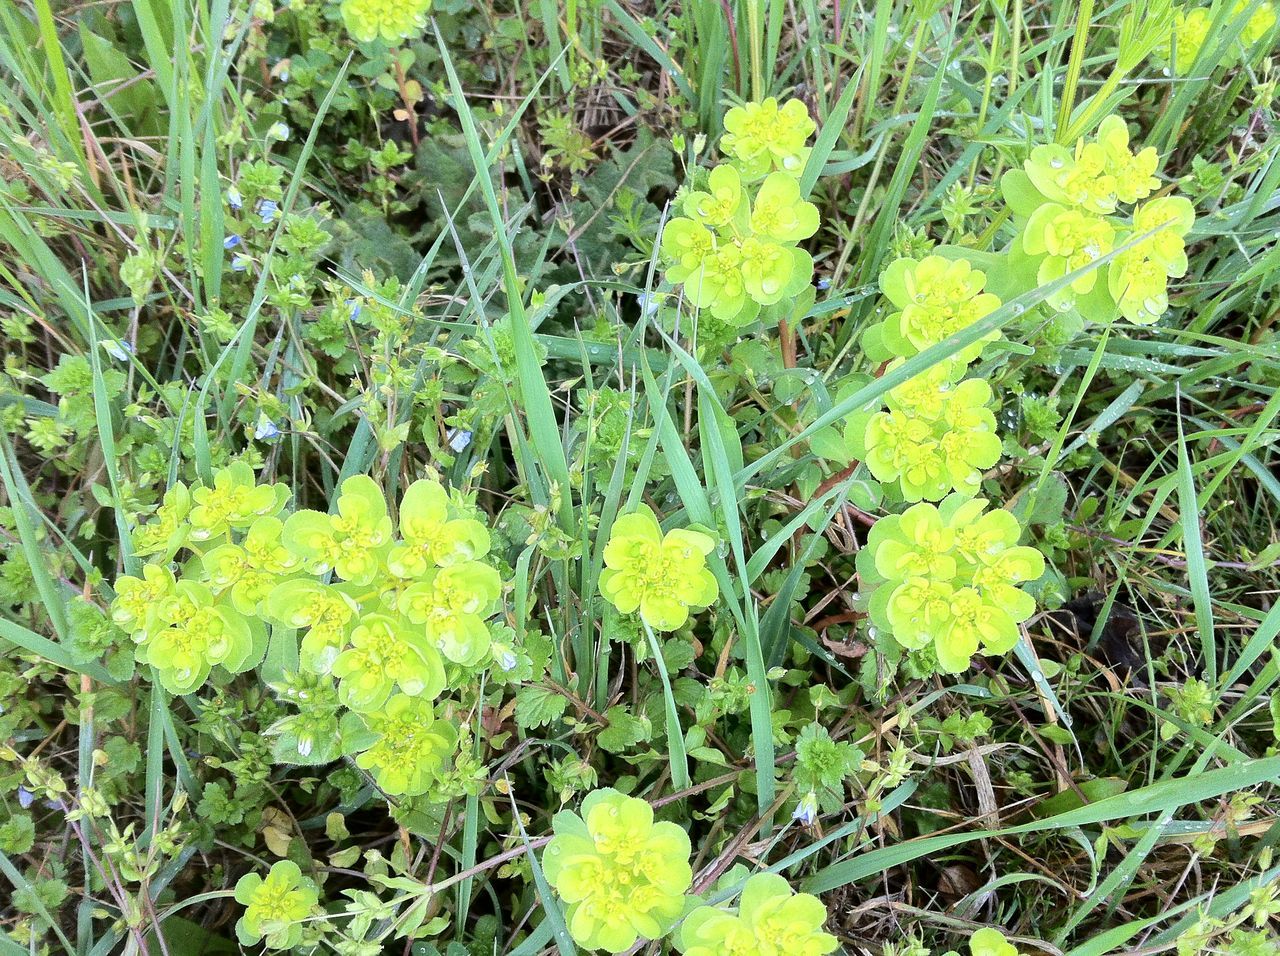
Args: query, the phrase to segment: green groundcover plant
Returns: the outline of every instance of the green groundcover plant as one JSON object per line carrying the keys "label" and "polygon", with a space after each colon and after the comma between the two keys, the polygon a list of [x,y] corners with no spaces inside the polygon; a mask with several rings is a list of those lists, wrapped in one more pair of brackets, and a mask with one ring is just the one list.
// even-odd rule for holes
{"label": "green groundcover plant", "polygon": [[0,955],[266,953],[437,956],[679,953],[685,956],[1275,954],[1280,934],[1276,801],[1280,767],[1280,428],[1280,137],[1280,25],[1273,0],[839,4],[460,3],[455,0],[128,0],[103,4],[0,1],[0,761]]}

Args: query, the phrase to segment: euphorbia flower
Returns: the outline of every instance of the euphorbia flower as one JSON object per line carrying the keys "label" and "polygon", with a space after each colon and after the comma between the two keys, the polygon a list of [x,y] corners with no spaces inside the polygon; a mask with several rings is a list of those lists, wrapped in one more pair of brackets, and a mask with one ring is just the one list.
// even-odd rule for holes
{"label": "euphorbia flower", "polygon": [[719,588],[705,560],[715,547],[713,538],[700,532],[684,529],[673,529],[664,535],[652,511],[643,505],[638,511],[620,517],[614,522],[604,554],[606,567],[599,575],[601,594],[623,614],[639,612],[643,620],[655,630],[674,630],[686,623],[690,608],[706,607],[716,600]]}
{"label": "euphorbia flower", "polygon": [[725,133],[721,140],[721,149],[739,169],[746,181],[756,181],[775,171],[799,178],[811,151],[805,144],[816,128],[803,102],[794,98],[779,107],[776,98],[770,97],[759,103],[747,103],[729,110],[724,119]]}
{"label": "euphorbia flower", "polygon": [[997,654],[1008,652],[1019,639],[1018,626],[1035,612],[1036,601],[1018,586],[1043,575],[1044,557],[1034,548],[1016,545],[1022,530],[1016,518],[1005,510],[986,511],[987,501],[951,495],[937,507],[922,502],[898,516],[884,517],[873,526],[857,564],[862,583],[873,590],[868,610],[877,627],[886,627],[896,642],[912,651],[932,645],[942,672],[961,673],[974,653]]}
{"label": "euphorbia flower", "polygon": [[[893,389],[887,398],[888,410],[874,414],[866,421],[861,447],[852,434],[848,439],[854,457],[864,457],[873,475],[882,482],[897,482],[906,501],[939,500],[953,491],[976,494],[983,470],[994,465],[1002,451],[993,413],[987,406],[993,398],[989,384],[983,379],[969,379],[954,385],[949,379],[958,366],[944,364]],[[848,428],[857,429],[863,418],[853,417]]]}
{"label": "euphorbia flower", "polygon": [[316,580],[294,579],[282,582],[274,587],[263,603],[264,614],[274,623],[284,627],[309,629],[302,640],[300,657],[302,665],[317,674],[328,674],[344,644],[349,623],[358,612],[358,605],[340,586],[326,585]]}
{"label": "euphorbia flower", "polygon": [[[1085,267],[1110,252],[1114,243],[1115,229],[1104,218],[1054,203],[1046,203],[1038,208],[1028,222],[1022,237],[1023,250],[1031,257],[1041,257],[1037,277],[1040,284],[1046,284]],[[1050,296],[1048,300],[1055,308],[1066,309],[1073,303],[1076,295],[1084,295],[1092,290],[1101,272],[1096,269],[1085,273],[1073,280],[1068,287]]]}
{"label": "euphorbia flower", "polygon": [[196,541],[206,541],[232,529],[244,529],[260,517],[278,514],[291,494],[284,484],[258,485],[252,468],[245,462],[237,461],[215,473],[213,487],[197,487],[191,490],[193,505],[190,511],[191,538]]}
{"label": "euphorbia flower", "polygon": [[365,43],[380,39],[389,44],[394,44],[421,33],[426,23],[426,16],[431,7],[431,0],[342,0],[340,11],[345,25],[353,38],[359,42]]}
{"label": "euphorbia flower", "polygon": [[1079,207],[1082,211],[1094,215],[1105,215],[1114,212],[1119,198],[1116,179],[1112,173],[1107,151],[1102,144],[1080,139],[1073,151],[1060,144],[1041,145],[1034,148],[1024,166],[1025,172],[1037,190],[1050,201],[1070,207]]}
{"label": "euphorbia flower", "polygon": [[240,545],[227,543],[214,548],[201,559],[209,582],[216,592],[229,590],[233,606],[244,615],[256,614],[259,605],[282,579],[301,569],[301,559],[281,544],[283,523],[274,517],[264,517],[254,522]]}
{"label": "euphorbia flower", "polygon": [[415,796],[427,793],[445,769],[452,764],[458,741],[458,733],[448,720],[436,718],[430,698],[395,694],[377,712],[361,715],[368,732],[376,738],[355,757],[357,765],[371,772],[380,788],[392,796]]}
{"label": "euphorbia flower", "polygon": [[416,635],[390,616],[368,613],[352,631],[350,648],[339,654],[331,671],[339,679],[338,694],[343,704],[357,712],[374,712],[383,705],[397,686],[405,694],[433,699],[445,686],[444,668],[439,652],[421,635]]}
{"label": "euphorbia flower", "polygon": [[1111,262],[1108,272],[1108,289],[1124,317],[1137,324],[1148,325],[1153,324],[1168,310],[1169,304],[1167,284],[1168,278],[1165,267],[1160,263],[1144,254],[1141,249],[1134,249],[1119,256]]}
{"label": "euphorbia flower", "polygon": [[707,905],[693,910],[683,921],[676,941],[678,949],[687,956],[822,956],[836,949],[838,940],[822,930],[827,915],[825,907],[819,899],[807,893],[795,893],[784,877],[771,873],[758,873],[746,881],[736,913]]}
{"label": "euphorbia flower", "polygon": [[689,838],[683,829],[671,822],[654,822],[652,808],[644,801],[608,788],[591,792],[582,802],[581,815],[565,810],[553,817],[554,836],[543,853],[543,868],[547,879],[569,906],[566,915],[570,934],[581,946],[620,954],[641,938],[655,940],[665,935],[684,910],[685,893],[692,881]]}
{"label": "euphorbia flower", "polygon": [[490,548],[490,535],[484,524],[471,517],[451,517],[447,492],[439,482],[423,479],[413,482],[406,491],[401,501],[399,516],[399,530],[403,543],[392,548],[387,559],[388,569],[400,578],[420,578],[434,567],[445,567],[483,557]]}
{"label": "euphorbia flower", "polygon": [[741,178],[737,169],[730,165],[720,165],[713,168],[708,175],[708,189],[704,191],[693,191],[686,196],[683,205],[684,212],[692,220],[714,230],[720,230],[741,223],[747,210],[742,189]]}
{"label": "euphorbia flower", "polygon": [[1160,185],[1154,174],[1159,164],[1158,154],[1154,147],[1146,147],[1135,155],[1130,151],[1128,130],[1123,120],[1115,115],[1108,115],[1099,126],[1096,138],[1105,151],[1106,166],[1115,183],[1116,194],[1121,202],[1132,203],[1145,198]]}
{"label": "euphorbia flower", "polygon": [[303,876],[297,864],[287,859],[273,864],[267,878],[252,873],[245,875],[237,882],[234,893],[236,901],[245,907],[244,915],[236,922],[236,936],[243,946],[251,947],[264,940],[267,948],[286,950],[296,947],[302,938],[303,922],[318,904],[318,892],[314,881]]}
{"label": "euphorbia flower", "polygon": [[[158,601],[149,612],[145,637],[138,655],[155,668],[160,682],[173,694],[191,693],[206,681],[213,665],[224,665],[233,672],[239,672],[256,663],[249,658],[255,651],[256,636],[265,637],[265,632],[229,605],[219,605],[208,587],[195,581],[181,580],[176,583],[172,592]],[[256,656],[259,660],[266,649],[264,640]]]}
{"label": "euphorbia flower", "polygon": [[[997,296],[983,291],[987,276],[965,259],[949,259],[935,255],[919,260],[900,258],[891,263],[880,276],[880,288],[899,311],[889,316],[877,330],[883,346],[890,355],[909,357],[966,328],[997,309],[1002,304]],[[985,342],[997,339],[1000,332],[991,332],[977,343],[959,351],[956,358],[964,363],[979,356]]]}
{"label": "euphorbia flower", "polygon": [[1134,238],[1152,233],[1149,237],[1142,239],[1134,251],[1140,252],[1161,265],[1170,277],[1180,277],[1186,274],[1188,265],[1184,241],[1194,222],[1194,207],[1185,197],[1169,196],[1152,200],[1135,208],[1133,218]]}
{"label": "euphorbia flower", "polygon": [[802,199],[797,181],[781,173],[774,173],[764,179],[752,205],[750,223],[753,234],[773,241],[794,243],[810,237],[816,232],[819,225],[819,215],[815,205]]}
{"label": "euphorbia flower", "polygon": [[342,579],[359,584],[368,584],[377,573],[384,553],[391,542],[392,526],[381,490],[371,478],[359,474],[344,481],[338,501],[337,514],[332,515],[310,510],[297,511],[286,520],[283,533],[284,544],[309,563],[311,572],[319,574],[333,568]]}
{"label": "euphorbia flower", "polygon": [[1175,12],[1172,36],[1161,40],[1156,49],[1158,56],[1169,64],[1175,74],[1185,76],[1189,73],[1208,37],[1212,19],[1210,10],[1206,7],[1188,9],[1184,6]]}

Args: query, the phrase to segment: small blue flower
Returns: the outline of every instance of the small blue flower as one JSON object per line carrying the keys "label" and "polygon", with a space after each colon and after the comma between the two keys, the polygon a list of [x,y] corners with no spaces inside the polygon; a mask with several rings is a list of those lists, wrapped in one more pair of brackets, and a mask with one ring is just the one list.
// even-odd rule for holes
{"label": "small blue flower", "polygon": [[251,260],[248,256],[238,254],[232,258],[231,266],[232,270],[239,272],[246,271]]}
{"label": "small blue flower", "polygon": [[105,340],[100,343],[104,349],[110,356],[120,361],[126,361],[130,355],[135,351],[130,343],[119,340]]}
{"label": "small blue flower", "polygon": [[243,202],[243,198],[240,192],[235,186],[230,186],[226,192],[226,199],[229,207],[234,211],[238,211],[242,208]]}
{"label": "small blue flower", "polygon": [[262,223],[268,223],[272,222],[278,213],[279,207],[275,201],[264,199],[259,201],[256,207],[256,213],[260,216]]}
{"label": "small blue flower", "polygon": [[355,322],[359,317],[362,310],[362,304],[356,299],[349,299],[344,303],[351,309],[349,317],[349,320]]}
{"label": "small blue flower", "polygon": [[508,672],[516,668],[518,664],[518,659],[513,650],[503,645],[494,645],[494,651],[495,659],[502,670]]}
{"label": "small blue flower", "polygon": [[230,250],[240,245],[242,241],[241,236],[234,234],[225,237],[223,244],[225,250]]}
{"label": "small blue flower", "polygon": [[255,440],[264,441],[270,441],[280,436],[281,432],[274,422],[264,414],[260,414],[259,419],[254,434]]}
{"label": "small blue flower", "polygon": [[19,805],[22,809],[26,809],[32,806],[35,800],[35,795],[23,786],[19,786],[17,795]]}
{"label": "small blue flower", "polygon": [[830,278],[826,277],[820,277],[817,282],[817,288],[824,291],[830,288],[831,284]]}
{"label": "small blue flower", "polygon": [[281,122],[277,122],[270,127],[268,131],[268,137],[280,141],[288,141],[290,134],[290,130],[287,124]]}
{"label": "small blue flower", "polygon": [[793,820],[799,821],[805,826],[812,826],[817,818],[818,808],[816,793],[811,790],[802,798],[793,813]]}
{"label": "small blue flower", "polygon": [[447,436],[449,446],[454,452],[459,453],[468,447],[472,440],[472,432],[467,430],[451,429]]}

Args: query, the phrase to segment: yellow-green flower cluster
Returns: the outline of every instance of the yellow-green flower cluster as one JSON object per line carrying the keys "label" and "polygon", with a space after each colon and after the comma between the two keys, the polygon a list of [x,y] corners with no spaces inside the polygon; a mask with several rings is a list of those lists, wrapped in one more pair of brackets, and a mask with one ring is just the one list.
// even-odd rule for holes
{"label": "yellow-green flower cluster", "polygon": [[872,591],[869,606],[871,621],[907,650],[934,649],[940,671],[957,674],[966,670],[974,653],[1001,654],[1011,650],[1019,638],[1018,625],[1034,614],[1036,601],[1019,586],[1042,576],[1045,562],[1038,549],[1017,545],[1022,530],[1016,518],[1006,510],[986,511],[987,501],[951,495],[938,506],[927,503],[916,504],[901,514],[881,518],[870,530],[867,544],[857,557],[861,585]]}
{"label": "yellow-green flower cluster", "polygon": [[235,926],[237,938],[243,946],[252,947],[262,941],[268,949],[291,950],[301,942],[304,920],[310,916],[318,901],[318,893],[315,882],[304,876],[296,863],[283,859],[273,864],[266,879],[253,873],[244,876],[235,884],[234,897],[246,910]]}
{"label": "yellow-green flower cluster", "polygon": [[672,529],[664,535],[652,510],[643,506],[636,511],[618,518],[614,523],[604,553],[605,567],[600,576],[600,589],[603,597],[624,614],[638,613],[647,626],[660,631],[676,630],[687,621],[690,609],[707,607],[718,597],[718,585],[706,563],[706,556],[714,550],[715,542],[709,535],[691,529]]}
{"label": "yellow-green flower cluster", "polygon": [[580,946],[617,954],[631,948],[639,938],[654,940],[666,935],[685,909],[685,894],[692,880],[689,838],[682,828],[671,822],[654,822],[652,808],[644,801],[608,788],[595,791],[584,799],[580,814],[564,810],[553,819],[554,836],[543,853],[543,868],[547,879],[569,906],[566,915],[569,932]]}
{"label": "yellow-green flower cluster", "polygon": [[[1021,230],[1010,251],[1010,268],[1028,288],[1047,284],[1088,267],[1118,248],[1124,250],[1107,265],[1086,271],[1048,297],[1048,305],[1061,312],[1074,312],[1093,322],[1108,322],[1119,314],[1136,323],[1151,324],[1168,309],[1167,280],[1186,274],[1185,238],[1195,219],[1190,201],[1178,196],[1149,198],[1159,187],[1157,154],[1152,146],[1132,153],[1127,128],[1119,116],[1106,117],[1092,140],[1080,139],[1073,149],[1059,144],[1038,145],[1020,170],[1012,170],[1002,178],[1002,189]],[[1135,204],[1129,219],[1122,215],[1121,204]]]}
{"label": "yellow-green flower cluster", "polygon": [[[977,931],[970,937],[968,949],[970,956],[1020,956],[1018,949],[997,929],[987,927]],[[958,956],[953,950],[943,956]]]}
{"label": "yellow-green flower cluster", "polygon": [[985,379],[958,380],[965,370],[961,361],[942,362],[893,389],[886,398],[887,410],[852,416],[845,428],[845,441],[851,457],[865,461],[875,478],[884,483],[896,483],[905,501],[939,500],[954,491],[970,497],[978,493],[982,472],[996,463],[1002,453],[994,416],[989,406],[994,396]]}
{"label": "yellow-green flower cluster", "polygon": [[747,181],[756,181],[777,170],[797,178],[802,173],[810,152],[807,142],[817,128],[803,102],[793,99],[779,106],[777,99],[770,97],[759,103],[747,103],[729,110],[724,119],[725,133],[721,141],[722,151],[735,165]]}
{"label": "yellow-green flower cluster", "polygon": [[798,181],[809,151],[805,143],[815,129],[802,102],[792,100],[780,107],[772,97],[762,103],[747,104],[729,111],[722,147],[728,161],[709,170],[703,188],[690,191],[678,206],[683,215],[673,218],[663,230],[660,246],[667,281],[681,285],[690,304],[733,326],[745,326],[756,320],[763,309],[779,306],[800,293],[812,281],[813,259],[796,244],[813,235],[819,226],[818,208],[802,198]]}
{"label": "yellow-green flower cluster", "polygon": [[[497,610],[503,582],[489,561],[490,534],[473,507],[451,496],[437,480],[420,480],[408,486],[400,502],[398,530],[378,484],[363,475],[345,480],[332,513],[302,510],[281,518],[289,494],[283,485],[258,485],[249,466],[238,462],[217,473],[209,487],[174,486],[154,520],[134,533],[155,558],[138,575],[117,580],[112,619],[135,637],[138,659],[153,666],[158,680],[174,694],[195,692],[217,668],[237,674],[263,661],[269,641],[298,641],[298,662],[311,683],[306,694],[292,697],[304,711],[283,732],[298,752],[276,756],[304,763],[328,762],[343,753],[352,754],[388,794],[424,794],[451,764],[458,732],[437,710],[442,692],[493,662],[508,665],[512,652],[494,650],[489,620]],[[176,578],[168,565],[183,547],[191,554]]]}
{"label": "yellow-green flower cluster", "polygon": [[391,45],[421,33],[425,28],[427,14],[431,7],[431,0],[342,0],[340,7],[342,17],[348,31],[355,40],[363,43],[381,39]]}
{"label": "yellow-green flower cluster", "polygon": [[[871,327],[863,338],[863,349],[875,360],[883,361],[895,356],[908,358],[975,323],[1001,306],[998,296],[984,290],[987,278],[985,273],[974,268],[967,259],[931,255],[921,260],[901,258],[891,262],[880,277],[880,289],[896,309],[882,322]],[[998,338],[998,333],[991,333],[978,342],[958,352],[956,357],[967,363],[978,357],[985,343]]]}
{"label": "yellow-green flower cluster", "polygon": [[723,164],[710,170],[706,189],[689,192],[681,206],[685,216],[672,219],[663,230],[661,246],[668,281],[683,284],[684,294],[692,305],[709,311],[715,318],[739,326],[750,324],[759,315],[761,307],[774,305],[799,293],[812,278],[813,260],[795,244],[813,235],[819,225],[817,207],[801,198],[797,181],[785,173],[770,173],[752,196],[736,167]]}
{"label": "yellow-green flower cluster", "polygon": [[[891,390],[883,401],[850,417],[843,430],[843,446],[848,459],[864,461],[876,479],[894,487],[904,501],[939,500],[955,491],[967,497],[978,494],[982,473],[998,461],[1002,447],[991,406],[994,394],[984,379],[964,379],[968,365],[980,356],[985,345],[999,336],[993,331]],[[897,309],[863,336],[863,349],[871,360],[885,363],[886,373],[900,367],[906,359],[973,325],[1001,305],[998,297],[984,290],[987,276],[966,260],[933,255],[920,260],[901,258],[890,263],[880,278],[881,290]]]}
{"label": "yellow-green flower cluster", "polygon": [[824,956],[836,949],[838,943],[835,937],[821,930],[827,915],[822,902],[810,894],[795,893],[783,876],[762,872],[747,879],[736,912],[705,906],[694,909],[683,921],[676,941],[678,949],[687,956]]}
{"label": "yellow-green flower cluster", "polygon": [[837,947],[836,938],[822,930],[827,911],[812,894],[795,893],[783,877],[766,872],[747,878],[736,911],[704,904],[700,898],[686,895],[692,881],[689,838],[678,824],[654,821],[652,808],[644,801],[608,788],[591,792],[582,803],[580,814],[565,810],[553,818],[553,837],[544,851],[542,863],[546,878],[569,906],[566,913],[568,931],[578,946],[617,954],[633,947],[638,940],[658,940],[670,933],[677,949],[688,956],[825,956]]}
{"label": "yellow-green flower cluster", "polygon": [[[1180,5],[1174,12],[1173,29],[1167,37],[1162,38],[1155,48],[1155,56],[1168,67],[1177,76],[1188,76],[1209,38],[1213,19],[1212,9],[1202,6]],[[1238,36],[1238,47],[1231,50],[1225,62],[1234,62],[1242,55],[1246,57],[1272,32],[1278,18],[1273,3],[1266,0],[1254,6],[1253,0],[1237,0],[1227,17],[1226,26]]]}

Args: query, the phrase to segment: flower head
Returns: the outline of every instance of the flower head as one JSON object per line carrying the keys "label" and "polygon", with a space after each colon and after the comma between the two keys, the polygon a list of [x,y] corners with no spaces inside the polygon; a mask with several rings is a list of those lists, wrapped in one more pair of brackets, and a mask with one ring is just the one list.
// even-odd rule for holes
{"label": "flower head", "polygon": [[490,546],[490,535],[484,524],[474,518],[451,515],[448,493],[438,481],[421,479],[412,483],[406,491],[400,503],[399,526],[402,542],[391,549],[387,562],[389,570],[400,578],[421,578],[433,569],[476,560],[487,554]]}
{"label": "flower head", "polygon": [[[1039,284],[1046,284],[1085,267],[1110,252],[1114,245],[1115,229],[1105,218],[1077,209],[1050,202],[1040,206],[1031,217],[1022,236],[1022,248],[1029,256],[1040,257],[1037,277]],[[1064,310],[1074,303],[1075,296],[1090,293],[1097,281],[1101,270],[1094,269],[1079,276],[1066,288],[1049,297],[1050,305]]]}
{"label": "flower head", "polygon": [[353,629],[350,640],[352,646],[338,655],[331,671],[339,679],[338,694],[343,704],[356,712],[369,713],[382,707],[396,686],[404,694],[432,699],[445,687],[445,675],[440,653],[422,635],[414,634],[394,618],[379,614],[366,614]]}
{"label": "flower head", "polygon": [[644,801],[608,788],[592,792],[582,803],[581,815],[565,810],[553,819],[554,836],[542,855],[546,877],[569,906],[566,916],[571,936],[583,947],[619,953],[631,947],[638,938],[661,939],[684,910],[684,895],[691,882],[690,845],[686,832],[674,823],[654,821],[652,808]]}
{"label": "flower head", "polygon": [[718,587],[714,577],[706,565],[706,557],[715,547],[712,537],[700,532],[675,528],[663,535],[653,511],[644,506],[638,511],[619,517],[614,523],[604,554],[606,567],[599,576],[602,596],[624,614],[639,612],[643,620],[655,630],[669,631],[680,627],[688,620],[689,609],[706,607],[717,599]]}
{"label": "flower head", "polygon": [[1015,946],[1009,942],[999,930],[988,927],[976,931],[969,940],[969,948],[971,956],[1019,956],[1019,952]]}
{"label": "flower head", "polygon": [[799,177],[811,151],[805,144],[816,128],[803,101],[792,99],[780,106],[775,98],[770,97],[759,103],[747,103],[729,110],[724,119],[725,133],[721,141],[721,148],[748,181],[759,180],[775,170],[793,177]]}
{"label": "flower head", "polygon": [[1008,652],[1019,639],[1018,625],[1035,613],[1035,600],[1018,586],[1042,576],[1045,562],[1037,549],[1016,545],[1022,530],[1016,518],[1005,510],[986,511],[987,501],[951,495],[938,507],[922,502],[900,515],[883,518],[870,529],[865,559],[859,555],[859,572],[864,582],[874,588],[870,606],[871,618],[905,648],[915,650],[933,645],[941,670],[950,673],[963,673],[974,653],[997,654]]}
{"label": "flower head", "polygon": [[431,6],[431,0],[342,0],[340,8],[344,23],[353,38],[359,42],[370,42],[380,38],[390,44],[395,44],[420,32],[426,26],[426,16]]}
{"label": "flower head", "polygon": [[1157,321],[1169,308],[1166,271],[1163,265],[1143,254],[1141,250],[1132,250],[1112,260],[1108,272],[1108,289],[1124,317],[1137,324],[1149,325]]}
{"label": "flower head", "polygon": [[280,581],[300,570],[302,560],[281,543],[283,523],[275,517],[263,517],[253,523],[240,545],[228,543],[214,548],[201,559],[209,584],[215,592],[229,591],[233,606],[242,614],[251,615],[256,613],[259,605]]}
{"label": "flower head", "polygon": [[1115,211],[1119,198],[1116,180],[1107,150],[1102,144],[1080,139],[1073,151],[1060,144],[1037,145],[1024,165],[1025,172],[1037,190],[1050,201],[1070,207],[1078,207],[1085,212],[1096,215],[1106,215]]}
{"label": "flower head", "polygon": [[1188,9],[1184,6],[1176,11],[1171,35],[1160,42],[1156,49],[1157,55],[1170,66],[1175,75],[1185,76],[1190,72],[1208,38],[1212,17],[1209,9],[1205,7]]}
{"label": "flower head", "polygon": [[837,947],[837,938],[821,930],[828,914],[821,901],[809,894],[794,892],[784,877],[770,873],[759,873],[747,879],[736,913],[707,905],[696,909],[682,922],[676,945],[686,956],[825,956]]}
{"label": "flower head", "polygon": [[236,901],[245,907],[244,915],[236,922],[236,935],[243,946],[253,946],[265,938],[266,947],[274,949],[291,949],[300,942],[303,930],[302,923],[318,903],[318,893],[315,883],[309,878],[303,876],[297,864],[287,860],[275,862],[265,879],[256,874],[247,874],[237,882],[234,893]]}
{"label": "flower head", "polygon": [[1188,262],[1185,250],[1185,238],[1194,222],[1194,208],[1189,200],[1180,196],[1168,196],[1149,201],[1135,208],[1133,216],[1133,226],[1135,237],[1151,232],[1150,236],[1142,240],[1136,250],[1160,264],[1170,277],[1180,277],[1186,274]]}
{"label": "flower head", "polygon": [[993,397],[989,384],[981,378],[954,383],[959,364],[942,363],[890,391],[886,409],[867,417],[854,415],[847,427],[846,441],[855,457],[864,459],[875,477],[882,482],[898,482],[904,498],[909,501],[939,500],[954,491],[967,495],[977,494],[983,470],[997,463],[1002,448],[990,404]]}
{"label": "flower head", "polygon": [[696,308],[708,310],[715,319],[743,327],[756,319],[762,306],[771,306],[799,293],[813,276],[813,259],[795,244],[813,235],[819,224],[817,206],[802,199],[796,180],[782,173],[767,174],[753,197],[743,187],[742,176],[735,166],[724,164],[712,168],[707,178],[707,189],[691,191],[681,203],[686,216],[673,219],[664,228],[660,245],[668,282],[683,283],[685,296]]}
{"label": "flower head", "polygon": [[287,547],[308,563],[313,573],[322,573],[332,567],[344,580],[365,584],[371,581],[379,569],[381,558],[392,540],[392,525],[381,490],[371,478],[359,474],[343,481],[337,505],[337,513],[332,515],[310,510],[300,510],[289,516],[284,525],[283,539]]}
{"label": "flower head", "polygon": [[[1240,36],[1240,41],[1246,50],[1250,49],[1267,35],[1275,25],[1277,17],[1273,4],[1269,2],[1262,2],[1256,8],[1245,24]],[[1247,11],[1252,4],[1252,0],[1237,0],[1231,15],[1233,19],[1240,17]]]}
{"label": "flower head", "polygon": [[[892,355],[909,357],[966,328],[997,309],[1002,304],[997,296],[983,291],[987,276],[965,259],[953,260],[934,255],[920,260],[901,258],[891,263],[880,277],[880,289],[899,311],[889,316],[879,330],[884,348]],[[977,357],[985,342],[998,338],[999,332],[992,332],[982,340],[959,352],[957,358],[966,363]]]}
{"label": "flower head", "polygon": [[241,672],[257,662],[249,658],[255,649],[255,630],[262,631],[231,606],[218,603],[208,587],[196,581],[179,580],[171,591],[149,608],[139,656],[156,669],[158,679],[172,694],[188,694],[204,683],[214,665],[223,665],[233,672]]}
{"label": "flower head", "polygon": [[279,513],[291,494],[284,484],[268,485],[257,485],[253,469],[245,462],[237,461],[215,473],[212,487],[196,487],[190,492],[193,503],[189,513],[192,541],[206,541],[230,530],[244,529],[261,517]]}
{"label": "flower head", "polygon": [[1146,198],[1151,192],[1159,187],[1159,180],[1154,176],[1159,164],[1159,157],[1154,147],[1147,147],[1134,154],[1130,151],[1128,130],[1123,120],[1115,115],[1109,115],[1100,124],[1096,138],[1104,150],[1107,168],[1114,180],[1117,196],[1121,202],[1132,203]]}
{"label": "flower head", "polygon": [[294,578],[277,584],[262,603],[262,611],[267,619],[284,627],[308,630],[301,642],[300,659],[303,666],[316,674],[328,674],[345,642],[349,623],[357,613],[358,605],[340,586],[327,585],[315,580]]}
{"label": "flower head", "polygon": [[457,745],[457,732],[449,721],[436,719],[430,698],[397,694],[392,696],[379,711],[362,716],[367,729],[376,739],[356,757],[357,765],[373,773],[379,787],[391,795],[417,796],[427,793],[446,767],[451,765]]}

